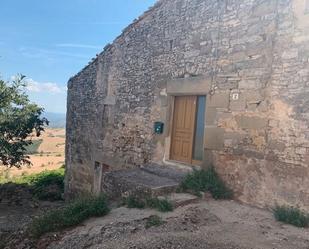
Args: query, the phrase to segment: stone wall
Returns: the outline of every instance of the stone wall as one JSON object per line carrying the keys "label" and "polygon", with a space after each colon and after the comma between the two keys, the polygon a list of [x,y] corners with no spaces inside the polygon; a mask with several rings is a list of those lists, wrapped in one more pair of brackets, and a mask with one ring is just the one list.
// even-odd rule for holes
{"label": "stone wall", "polygon": [[[204,144],[205,150],[203,167],[214,164],[220,174],[235,191],[239,200],[261,206],[272,206],[276,203],[286,203],[309,208],[309,118],[308,114],[309,90],[309,49],[308,14],[305,0],[162,0],[123,31],[121,35],[84,69],[69,81],[67,132],[67,168],[66,191],[68,195],[94,191],[96,187],[95,161],[99,163],[104,171],[135,167],[150,162],[169,163],[170,130],[174,96],[188,94],[203,94],[207,96],[205,138]],[[165,123],[164,135],[154,135],[152,124],[157,120]]]}

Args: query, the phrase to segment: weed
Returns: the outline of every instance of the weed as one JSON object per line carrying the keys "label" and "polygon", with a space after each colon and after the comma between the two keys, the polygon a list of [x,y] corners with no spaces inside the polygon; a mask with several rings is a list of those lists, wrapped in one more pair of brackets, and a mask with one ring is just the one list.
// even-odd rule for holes
{"label": "weed", "polygon": [[154,216],[150,216],[147,220],[145,227],[147,229],[154,226],[159,226],[163,224],[164,224],[164,222],[161,217],[160,217],[156,215],[152,215]]}
{"label": "weed", "polygon": [[191,173],[187,175],[183,181],[180,186],[181,191],[192,191],[194,194],[199,195],[201,191],[202,192],[209,191],[212,195],[214,199],[228,199],[232,197],[232,192],[224,183],[218,175],[213,167],[210,168],[206,170],[195,170]]}
{"label": "weed", "polygon": [[273,210],[274,216],[277,221],[279,221],[296,226],[297,227],[309,227],[309,214],[307,214],[297,208],[285,206],[276,206]]}
{"label": "weed", "polygon": [[30,234],[37,238],[46,233],[51,232],[55,232],[63,229],[69,227],[77,225],[88,218],[93,217],[97,217],[106,215],[109,211],[105,196],[98,196],[100,197],[81,198],[69,204],[65,207],[57,210],[51,211],[40,217],[34,219],[29,228]]}
{"label": "weed", "polygon": [[137,198],[133,196],[130,196],[124,199],[124,204],[129,208],[135,208],[142,209],[146,207],[146,202],[143,200]]}

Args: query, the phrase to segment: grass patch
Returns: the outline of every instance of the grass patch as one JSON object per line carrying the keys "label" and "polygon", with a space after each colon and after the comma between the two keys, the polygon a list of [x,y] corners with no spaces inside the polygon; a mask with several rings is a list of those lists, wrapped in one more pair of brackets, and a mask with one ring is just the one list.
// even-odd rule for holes
{"label": "grass patch", "polygon": [[0,184],[11,183],[18,185],[26,185],[30,187],[32,192],[35,197],[41,200],[49,200],[53,201],[62,199],[62,194],[64,190],[64,176],[65,172],[64,168],[59,168],[61,169],[48,171],[47,170],[40,173],[34,174],[28,174],[30,175],[25,174],[21,176],[15,177],[9,177],[5,171],[3,176],[0,175]]}
{"label": "grass patch", "polygon": [[273,210],[274,216],[276,220],[282,222],[293,225],[297,227],[309,227],[309,214],[306,213],[297,208],[285,206],[276,206]]}
{"label": "grass patch", "polygon": [[10,176],[10,170],[8,169],[4,169],[6,170],[1,170],[0,173],[0,184],[4,184],[9,182],[11,177]]}
{"label": "grass patch", "polygon": [[195,170],[191,173],[187,175],[183,181],[180,186],[180,190],[183,191],[188,191],[192,192],[197,195],[200,195],[200,192],[204,192],[209,191],[212,195],[214,199],[228,199],[232,198],[232,191],[226,186],[222,180],[218,175],[213,167],[210,168],[206,170]]}
{"label": "grass patch", "polygon": [[124,204],[129,208],[133,208],[144,209],[146,206],[146,202],[143,200],[137,198],[133,196],[130,196],[124,199]]}
{"label": "grass patch", "polygon": [[51,211],[40,217],[34,219],[29,228],[29,232],[33,237],[38,238],[42,235],[49,232],[55,232],[61,230],[65,228],[71,227],[79,224],[85,220],[91,217],[96,217],[103,216],[108,214],[109,210],[105,196],[98,196],[100,197],[81,198],[69,204],[65,207],[57,210]]}
{"label": "grass patch", "polygon": [[27,146],[26,147],[26,151],[25,153],[29,155],[31,154],[35,154],[39,153],[38,151],[39,147],[43,141],[44,140],[41,139],[37,140],[32,140],[32,144],[31,144]]}
{"label": "grass patch", "polygon": [[145,227],[147,229],[154,226],[159,226],[163,224],[164,224],[164,222],[161,217],[160,217],[156,215],[152,215],[154,216],[150,216],[147,220]]}
{"label": "grass patch", "polygon": [[171,202],[166,199],[152,198],[140,199],[133,196],[130,196],[124,199],[124,205],[125,205],[129,208],[139,208],[137,209],[150,208],[155,209],[161,212],[168,212],[173,211],[173,206]]}

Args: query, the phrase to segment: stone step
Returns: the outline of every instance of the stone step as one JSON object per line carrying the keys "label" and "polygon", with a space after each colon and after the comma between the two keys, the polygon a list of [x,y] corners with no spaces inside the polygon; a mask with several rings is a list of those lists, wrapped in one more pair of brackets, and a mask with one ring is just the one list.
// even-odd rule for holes
{"label": "stone step", "polygon": [[172,179],[177,182],[180,183],[183,179],[190,171],[192,169],[188,168],[181,168],[168,165],[160,166],[162,165],[153,164],[149,164],[142,167],[141,166],[141,170],[145,171],[152,174],[162,177],[166,177],[167,178]]}
{"label": "stone step", "polygon": [[173,205],[174,209],[175,208],[188,205],[194,203],[198,202],[201,199],[197,197],[197,196],[186,193],[172,193],[166,196],[160,196],[157,198],[162,199],[166,199],[170,201]]}
{"label": "stone step", "polygon": [[118,198],[122,196],[134,195],[134,196],[142,198],[145,197],[156,197],[161,195],[165,195],[169,193],[175,192],[180,182],[173,179],[157,175],[147,171],[140,169],[134,169],[132,170],[123,170],[111,172],[103,176],[102,188],[105,193],[112,198]]}

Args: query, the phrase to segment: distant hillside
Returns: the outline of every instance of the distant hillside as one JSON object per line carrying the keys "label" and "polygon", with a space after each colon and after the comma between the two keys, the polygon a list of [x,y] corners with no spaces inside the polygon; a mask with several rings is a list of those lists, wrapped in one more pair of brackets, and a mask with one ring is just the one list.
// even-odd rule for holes
{"label": "distant hillside", "polygon": [[56,113],[46,112],[42,115],[45,117],[49,120],[49,127],[52,128],[65,128],[66,120],[66,114],[62,113]]}

